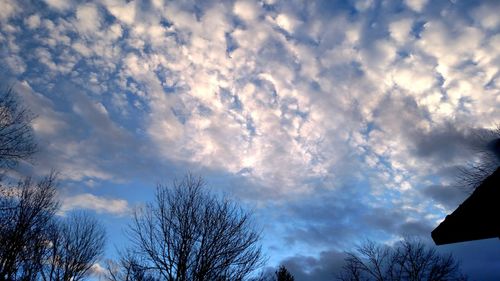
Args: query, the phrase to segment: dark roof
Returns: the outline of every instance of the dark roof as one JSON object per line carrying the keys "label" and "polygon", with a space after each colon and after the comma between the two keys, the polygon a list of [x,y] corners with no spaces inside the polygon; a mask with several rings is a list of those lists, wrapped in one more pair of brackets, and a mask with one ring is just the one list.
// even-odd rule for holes
{"label": "dark roof", "polygon": [[499,168],[483,181],[474,191],[452,214],[448,215],[442,223],[432,231],[432,237],[437,246],[438,245],[461,242],[498,237],[500,238],[500,168]]}

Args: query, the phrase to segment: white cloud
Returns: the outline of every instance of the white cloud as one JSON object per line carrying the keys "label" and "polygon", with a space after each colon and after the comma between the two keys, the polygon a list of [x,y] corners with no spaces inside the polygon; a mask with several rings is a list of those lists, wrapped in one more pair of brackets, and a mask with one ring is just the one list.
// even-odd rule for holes
{"label": "white cloud", "polygon": [[[452,30],[441,22],[437,21],[432,21],[425,24],[421,40],[417,41],[417,45],[430,55],[435,56],[443,67],[454,67],[463,60],[474,59],[474,53],[479,50],[484,34],[479,30],[473,27],[463,26],[456,26],[456,28],[462,28],[461,32],[457,34]],[[455,46],[452,48],[449,46]],[[446,73],[443,73],[446,77]]]}
{"label": "white cloud", "polygon": [[26,64],[21,57],[20,57],[16,55],[12,55],[6,59],[7,64],[13,72],[17,74],[21,74],[25,72],[26,70],[27,65]]}
{"label": "white cloud", "polygon": [[[54,169],[60,172],[60,179],[78,181],[86,179],[123,181],[121,177],[116,177],[111,170],[117,169],[118,162],[115,162],[115,158],[128,157],[135,158],[134,153],[139,149],[130,147],[128,154],[118,153],[121,148],[134,144],[128,133],[113,122],[102,104],[93,102],[73,86],[58,89],[63,92],[71,92],[73,95],[67,95],[65,100],[71,107],[66,112],[58,110],[57,106],[48,98],[34,91],[27,82],[15,85],[16,91],[20,93],[26,106],[38,117],[32,122],[39,145],[43,148],[35,156],[35,163],[45,163],[37,168],[37,174],[45,174]],[[88,135],[83,137],[81,133],[86,131]],[[122,164],[130,160],[121,159]]]}
{"label": "white cloud", "polygon": [[30,29],[34,29],[40,27],[41,22],[40,17],[38,14],[33,14],[25,20],[25,22],[28,26]]}
{"label": "white cloud", "polygon": [[33,124],[33,128],[37,134],[44,135],[50,135],[54,136],[55,135],[65,127],[65,123],[58,119],[52,117],[52,116],[48,115],[44,115],[39,117],[34,120]]}
{"label": "white cloud", "polygon": [[77,26],[80,31],[84,33],[95,33],[100,30],[101,21],[101,17],[98,9],[95,4],[88,3],[88,4],[81,5],[77,7],[76,12]]}
{"label": "white cloud", "polygon": [[110,26],[109,25],[108,33],[107,37],[111,40],[115,40],[119,38],[123,35],[123,31],[122,27],[118,24],[114,24]]}
{"label": "white cloud", "polygon": [[279,26],[285,30],[289,33],[293,33],[299,24],[301,22],[292,16],[285,14],[279,14],[275,19],[278,26]]}
{"label": "white cloud", "polygon": [[43,63],[49,70],[53,71],[57,71],[58,69],[58,67],[53,60],[52,55],[52,53],[46,48],[40,47],[35,50],[35,53],[39,61]]}
{"label": "white cloud", "polygon": [[65,11],[69,9],[73,6],[73,1],[69,0],[44,0],[45,3],[50,7],[57,10],[64,11]]}
{"label": "white cloud", "polygon": [[240,0],[234,3],[233,11],[236,15],[244,20],[248,21],[252,21],[256,19],[259,15],[260,13],[260,8],[257,3],[259,3],[255,1]]}
{"label": "white cloud", "polygon": [[105,277],[108,272],[107,268],[104,267],[98,263],[94,263],[91,267],[90,270],[91,274],[98,278],[102,278]]}
{"label": "white cloud", "polygon": [[399,43],[403,43],[407,41],[412,27],[413,21],[410,19],[402,19],[397,21],[389,23],[389,30],[391,37]]}
{"label": "white cloud", "polygon": [[500,9],[500,5],[496,2],[492,2],[488,3],[485,3],[480,6],[472,11],[472,14],[475,20],[480,23],[481,26],[486,29],[494,30],[498,28],[500,24],[500,19],[498,15],[498,10]]}
{"label": "white cloud", "polygon": [[403,62],[398,66],[395,67],[393,71],[393,77],[394,81],[397,85],[410,92],[420,94],[431,89],[435,83],[433,66],[430,62],[426,61],[415,61],[410,58]]}
{"label": "white cloud", "polygon": [[109,213],[115,215],[124,215],[128,213],[129,211],[128,201],[121,199],[113,199],[102,197],[97,196],[89,193],[84,193],[73,196],[70,196],[62,198],[61,212],[65,213],[71,210],[76,209],[87,209],[92,210],[99,213]]}
{"label": "white cloud", "polygon": [[134,22],[136,14],[136,5],[135,1],[126,2],[124,1],[117,0],[115,1],[106,1],[105,4],[109,12],[115,17],[126,24],[130,25]]}
{"label": "white cloud", "polygon": [[92,53],[92,50],[86,46],[83,42],[75,41],[77,42],[73,43],[72,48],[83,56],[85,57],[89,57]]}
{"label": "white cloud", "polygon": [[426,5],[428,1],[429,0],[404,0],[404,2],[408,7],[417,12],[422,12],[423,9]]}
{"label": "white cloud", "polygon": [[0,10],[0,21],[6,21],[12,16],[20,9],[16,1],[10,0],[0,0],[0,6],[2,7]]}
{"label": "white cloud", "polygon": [[354,5],[355,5],[356,9],[360,11],[364,11],[372,7],[374,3],[373,0],[357,0]]}

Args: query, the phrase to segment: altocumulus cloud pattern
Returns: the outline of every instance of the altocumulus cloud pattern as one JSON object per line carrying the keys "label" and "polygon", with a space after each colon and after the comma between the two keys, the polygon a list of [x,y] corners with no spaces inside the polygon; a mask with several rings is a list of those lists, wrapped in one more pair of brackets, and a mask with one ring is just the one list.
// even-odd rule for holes
{"label": "altocumulus cloud pattern", "polygon": [[[500,7],[498,1],[429,1],[425,0],[359,1],[138,1],[105,0],[88,2],[55,0],[33,1],[0,0],[1,84],[13,86],[36,115],[34,130],[42,148],[35,162],[44,164],[36,171],[59,170],[62,178],[63,210],[78,208],[91,209],[109,218],[125,218],[130,207],[140,201],[153,181],[180,171],[193,170],[206,176],[208,182],[254,206],[268,238],[265,243],[274,263],[284,261],[299,280],[327,280],[342,261],[342,250],[368,238],[389,242],[404,234],[430,236],[430,231],[468,195],[457,188],[453,188],[456,168],[471,160],[475,132],[494,127],[500,119],[499,65],[500,61]],[[446,247],[463,260],[463,270],[483,280],[498,278],[500,257],[496,240]]]}

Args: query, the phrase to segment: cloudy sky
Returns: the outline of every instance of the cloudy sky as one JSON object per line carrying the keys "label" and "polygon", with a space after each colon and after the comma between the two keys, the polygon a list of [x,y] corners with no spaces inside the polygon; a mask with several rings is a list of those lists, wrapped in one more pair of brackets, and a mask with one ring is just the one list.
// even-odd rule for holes
{"label": "cloudy sky", "polygon": [[[472,160],[473,132],[494,127],[500,121],[500,5],[499,1],[429,0],[241,1],[135,1],[113,0],[80,1],[62,0],[0,0],[0,80],[3,88],[12,86],[37,116],[33,125],[40,148],[33,164],[19,167],[25,173],[44,174],[54,169],[60,172],[62,210],[87,209],[99,215],[108,229],[108,257],[125,244],[122,233],[133,207],[151,199],[156,183],[170,181],[188,171],[204,176],[212,190],[223,192],[253,210],[264,235],[263,243],[271,266],[284,262],[299,280],[329,280],[340,266],[342,252],[367,239],[390,244],[404,235],[420,235],[429,240],[431,230],[468,195],[456,182],[457,168]],[[440,247],[444,251],[451,251],[461,260],[464,271],[477,280],[498,280],[500,276],[500,242],[495,239]]]}

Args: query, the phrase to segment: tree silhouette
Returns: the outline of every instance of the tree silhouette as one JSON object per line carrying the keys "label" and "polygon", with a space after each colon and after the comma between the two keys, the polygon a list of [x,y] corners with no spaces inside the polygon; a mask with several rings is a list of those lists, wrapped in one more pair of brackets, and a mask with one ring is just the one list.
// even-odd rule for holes
{"label": "tree silhouette", "polygon": [[172,188],[162,185],[158,185],[155,201],[136,211],[133,222],[128,233],[132,243],[129,253],[133,253],[136,258],[133,263],[129,263],[121,268],[122,274],[116,271],[109,275],[124,276],[123,271],[129,271],[135,267],[134,271],[143,271],[148,277],[172,281],[243,280],[262,263],[262,256],[259,244],[260,234],[254,230],[250,214],[244,211],[234,203],[226,199],[217,197],[208,193],[201,178],[196,178],[188,174],[182,181],[174,181]]}
{"label": "tree silhouette", "polygon": [[145,262],[139,261],[134,255],[129,252],[125,253],[127,254],[122,254],[119,263],[112,261],[111,260],[107,261],[107,279],[114,281],[158,281],[158,279],[153,276],[145,266],[144,267]]}
{"label": "tree silhouette", "polygon": [[73,213],[67,218],[55,224],[53,224],[48,236],[50,242],[45,249],[45,257],[43,261],[43,269],[41,273],[42,280],[47,281],[71,280],[76,281],[81,280],[87,275],[89,270],[103,253],[105,240],[105,233],[104,229],[97,220],[86,213]]}
{"label": "tree silhouette", "polygon": [[31,126],[33,116],[28,109],[20,105],[12,89],[8,89],[0,93],[0,169],[13,168],[19,161],[28,159],[36,150],[36,144]]}
{"label": "tree silhouette", "polygon": [[276,281],[293,281],[295,280],[292,274],[287,270],[285,266],[281,265],[277,271],[275,273]]}
{"label": "tree silhouette", "polygon": [[51,221],[59,205],[56,200],[55,175],[51,174],[35,184],[30,177],[22,181],[14,188],[6,186],[0,183],[2,194],[0,201],[0,278],[4,278],[7,280],[34,280],[33,277],[37,275],[41,267],[43,254]]}
{"label": "tree silhouette", "polygon": [[15,187],[7,187],[0,183],[1,194],[0,199],[0,280],[28,280],[61,281],[80,280],[87,275],[90,268],[101,255],[104,248],[104,228],[92,217],[83,213],[74,213],[63,219],[59,219],[55,217],[59,204],[56,198],[56,178],[54,173],[35,183],[30,177],[22,181]]}
{"label": "tree silhouette", "polygon": [[[86,276],[90,268],[96,261],[104,249],[104,230],[98,222],[87,214],[74,214],[64,219],[57,218],[56,213],[59,208],[56,186],[56,174],[53,172],[37,182],[28,177],[19,181],[16,186],[6,182],[0,174],[0,280],[17,281],[47,280],[54,281],[77,281]],[[33,116],[28,109],[20,105],[11,89],[0,93],[0,173],[4,172],[15,167],[20,161],[29,159],[36,150],[36,146],[31,125]]]}
{"label": "tree silhouette", "polygon": [[459,170],[458,183],[467,187],[471,190],[473,190],[481,184],[485,179],[496,171],[500,166],[500,124],[495,129],[487,130],[480,130],[474,134],[474,145],[471,147],[474,153],[475,158]]}
{"label": "tree silhouette", "polygon": [[392,248],[391,247],[378,245],[373,242],[367,242],[356,249],[356,252],[349,252],[342,270],[338,277],[339,280],[346,281],[372,280],[381,281],[387,280],[404,281],[436,280],[434,281],[454,280],[458,281],[467,280],[465,276],[460,273],[458,262],[450,255],[440,255],[432,248],[426,247],[421,241],[415,240],[405,239],[396,246]]}

